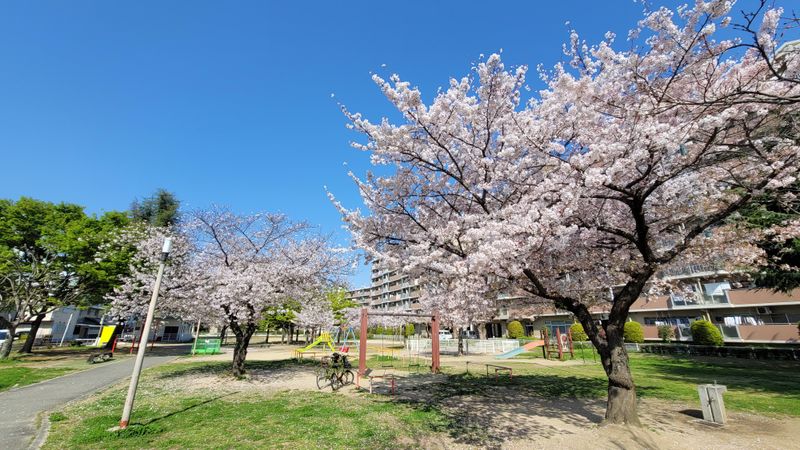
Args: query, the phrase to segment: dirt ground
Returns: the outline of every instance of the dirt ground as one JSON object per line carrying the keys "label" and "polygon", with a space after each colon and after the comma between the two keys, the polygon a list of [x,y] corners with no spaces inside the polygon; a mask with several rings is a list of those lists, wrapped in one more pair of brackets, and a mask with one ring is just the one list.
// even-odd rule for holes
{"label": "dirt ground", "polygon": [[[547,398],[517,391],[511,386],[499,386],[487,393],[468,395],[455,395],[443,398],[437,394],[446,376],[420,375],[405,377],[403,372],[398,372],[398,395],[390,398],[387,383],[376,383],[376,398],[401,400],[424,403],[433,403],[457,424],[457,429],[431,436],[425,443],[426,448],[466,449],[480,447],[518,449],[571,448],[624,449],[681,449],[692,448],[715,449],[800,449],[800,418],[772,418],[742,413],[729,413],[729,424],[719,426],[702,421],[699,406],[648,399],[640,400],[639,411],[643,427],[600,426],[605,406],[604,401],[566,398]],[[313,371],[306,366],[266,372],[253,370],[246,381],[212,375],[175,378],[167,382],[180,389],[212,389],[219,392],[248,391],[274,392],[284,390],[317,390]],[[254,349],[248,354],[248,360],[280,360],[293,356],[293,347],[275,346],[270,348]],[[191,358],[187,361],[212,360],[230,360],[229,354]],[[357,391],[353,386],[340,389],[341,395],[370,395]]]}

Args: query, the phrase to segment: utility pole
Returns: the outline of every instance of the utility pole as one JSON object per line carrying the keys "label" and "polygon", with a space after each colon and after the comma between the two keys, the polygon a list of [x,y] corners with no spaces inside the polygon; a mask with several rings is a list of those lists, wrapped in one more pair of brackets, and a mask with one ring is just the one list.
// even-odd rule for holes
{"label": "utility pole", "polygon": [[121,420],[120,419],[119,429],[124,429],[128,426],[138,385],[139,378],[141,370],[149,336],[149,331],[153,320],[154,312],[166,262],[171,248],[172,241],[170,237],[166,237],[164,241],[161,258],[154,287],[153,290],[145,323],[142,332],[141,338],[125,403]]}

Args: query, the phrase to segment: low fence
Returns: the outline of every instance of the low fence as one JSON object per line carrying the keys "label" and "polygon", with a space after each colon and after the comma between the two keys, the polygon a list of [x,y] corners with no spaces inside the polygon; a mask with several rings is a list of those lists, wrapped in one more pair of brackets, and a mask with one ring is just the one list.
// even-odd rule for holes
{"label": "low fence", "polygon": [[[373,334],[369,334],[369,339],[374,340],[379,340],[397,342],[403,342],[405,338],[401,335],[391,335]],[[358,337],[357,335],[356,338]]]}
{"label": "low fence", "polygon": [[[519,340],[509,339],[501,339],[463,339],[465,353],[482,354],[498,354],[507,352],[520,347]],[[411,338],[406,341],[406,349],[412,353],[431,353],[431,339],[415,338]],[[447,339],[445,340],[440,340],[440,353],[451,353],[456,354],[458,351],[458,339]]]}
{"label": "low fence", "polygon": [[641,352],[658,354],[671,355],[706,356],[729,357],[753,359],[778,360],[800,360],[800,347],[777,347],[755,346],[738,346],[728,345],[719,347],[682,344],[640,344]]}

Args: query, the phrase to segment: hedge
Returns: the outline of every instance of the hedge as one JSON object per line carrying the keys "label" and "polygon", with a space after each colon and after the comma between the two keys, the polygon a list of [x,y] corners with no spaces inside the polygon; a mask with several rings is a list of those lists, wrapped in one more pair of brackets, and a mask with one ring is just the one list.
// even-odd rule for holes
{"label": "hedge", "polygon": [[724,346],[724,340],[720,330],[709,321],[705,320],[698,320],[691,324],[690,328],[693,343],[698,345],[719,346]]}
{"label": "hedge", "polygon": [[525,336],[524,326],[518,321],[515,320],[508,323],[507,330],[508,328],[508,334],[509,338],[516,339],[520,338]]}
{"label": "hedge", "polygon": [[570,328],[572,340],[575,341],[587,341],[588,337],[581,323],[575,322],[577,323],[572,324]]}
{"label": "hedge", "polygon": [[624,341],[628,343],[644,343],[644,335],[642,326],[637,322],[633,321],[625,322],[623,333]]}

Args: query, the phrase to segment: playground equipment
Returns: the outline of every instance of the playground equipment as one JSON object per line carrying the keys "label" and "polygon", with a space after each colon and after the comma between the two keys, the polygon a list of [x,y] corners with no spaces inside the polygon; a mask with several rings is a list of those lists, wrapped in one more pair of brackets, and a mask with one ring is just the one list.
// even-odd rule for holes
{"label": "playground equipment", "polygon": [[546,347],[546,340],[538,340],[527,343],[522,346],[501,354],[495,356],[496,359],[508,359],[513,357],[521,353],[532,350],[538,347]]}
{"label": "playground equipment", "polygon": [[[356,346],[357,342],[355,334],[353,327],[348,327],[344,332],[344,336],[342,340],[342,344],[338,350],[338,352],[348,354],[351,347],[348,343],[352,342],[352,346]],[[335,328],[335,334],[333,337],[333,342],[338,342],[340,333],[344,330],[341,328]]]}
{"label": "playground equipment", "polygon": [[[423,313],[394,313],[372,312],[371,314],[375,316],[410,317],[429,319],[431,324],[431,369],[432,373],[438,373],[440,366],[439,323],[440,322],[438,312],[434,312],[429,314]],[[359,362],[358,375],[361,377],[368,377],[366,362],[367,341],[368,329],[368,318],[370,314],[366,308],[362,308],[360,320],[359,353]]]}
{"label": "playground equipment", "polygon": [[547,359],[553,359],[557,353],[559,360],[563,360],[565,353],[569,352],[571,359],[574,359],[574,350],[571,332],[569,328],[565,334],[561,333],[560,329],[556,328],[556,332],[554,336],[550,336],[546,328],[542,329],[542,338],[546,344],[542,347],[544,356]]}
{"label": "playground equipment", "polygon": [[333,341],[330,332],[321,332],[319,336],[310,344],[303,348],[296,350],[296,352],[300,353],[304,353],[312,349],[318,345],[326,345],[332,352],[336,351],[333,346]]}

